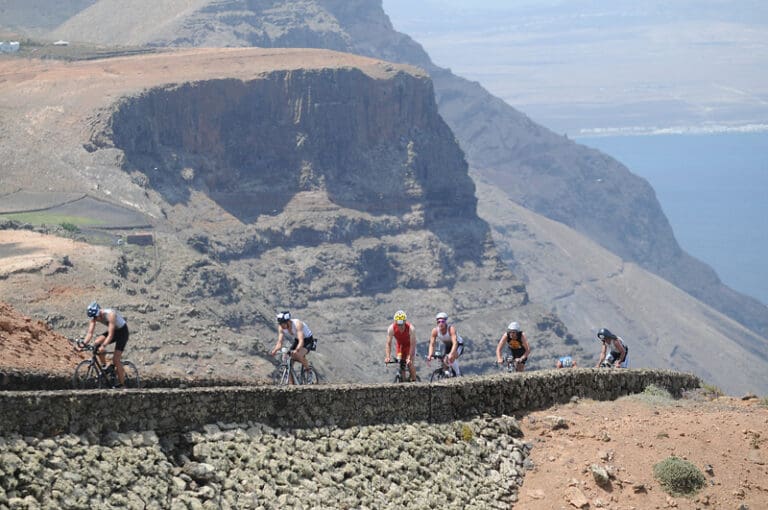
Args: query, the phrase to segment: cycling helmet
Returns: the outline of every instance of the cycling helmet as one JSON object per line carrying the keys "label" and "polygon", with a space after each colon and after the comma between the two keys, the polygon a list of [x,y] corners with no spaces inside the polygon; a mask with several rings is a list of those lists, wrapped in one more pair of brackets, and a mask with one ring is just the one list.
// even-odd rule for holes
{"label": "cycling helmet", "polygon": [[512,321],[507,327],[507,331],[509,331],[520,332],[521,330],[519,323]]}
{"label": "cycling helmet", "polygon": [[437,321],[447,322],[448,320],[448,314],[444,312],[440,312],[435,317]]}
{"label": "cycling helmet", "polygon": [[607,328],[602,328],[597,332],[597,337],[602,341],[606,339],[613,339],[617,338],[616,335],[612,334]]}
{"label": "cycling helmet", "polygon": [[394,315],[393,319],[396,323],[400,324],[404,324],[407,319],[406,313],[402,310],[398,310]]}
{"label": "cycling helmet", "polygon": [[279,313],[278,313],[276,317],[279,324],[286,323],[290,321],[291,320],[291,316],[289,311],[284,311]]}
{"label": "cycling helmet", "polygon": [[100,305],[95,301],[88,306],[87,311],[87,315],[89,318],[93,318],[97,317],[101,309]]}

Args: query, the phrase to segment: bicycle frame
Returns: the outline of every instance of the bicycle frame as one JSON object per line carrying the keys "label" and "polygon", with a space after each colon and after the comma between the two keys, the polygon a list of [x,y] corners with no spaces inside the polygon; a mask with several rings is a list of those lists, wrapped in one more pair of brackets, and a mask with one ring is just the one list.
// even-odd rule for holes
{"label": "bicycle frame", "polygon": [[[73,387],[82,389],[113,388],[117,386],[118,380],[115,366],[110,363],[107,367],[102,366],[95,348],[92,344],[84,345],[81,340],[76,340],[67,339],[71,344],[78,347],[82,350],[92,352],[91,359],[80,362],[76,367],[73,376]],[[122,363],[124,371],[124,386],[128,388],[140,388],[140,380],[137,368],[131,361],[123,360]],[[114,352],[105,352],[111,358]]]}
{"label": "bicycle frame", "polygon": [[386,365],[397,364],[399,366],[397,371],[393,382],[397,383],[406,382],[421,382],[420,376],[416,375],[416,381],[410,381],[409,376],[409,370],[405,361],[405,359],[395,359],[384,364]]}
{"label": "bicycle frame", "polygon": [[430,377],[430,383],[441,379],[457,377],[455,371],[451,363],[448,362],[448,356],[444,354],[439,351],[433,352],[433,358],[439,360],[442,366],[433,371]]}
{"label": "bicycle frame", "polygon": [[507,372],[511,372],[513,373],[517,372],[517,368],[523,364],[516,361],[518,359],[513,356],[507,355],[503,359],[502,366],[503,370],[504,368]]}
{"label": "bicycle frame", "polygon": [[298,374],[294,368],[295,361],[291,357],[290,350],[286,347],[282,347],[280,351],[280,363],[274,378],[274,382],[278,385],[289,385],[291,380],[295,385],[308,385],[315,384],[318,378],[313,368],[306,369],[302,367]]}

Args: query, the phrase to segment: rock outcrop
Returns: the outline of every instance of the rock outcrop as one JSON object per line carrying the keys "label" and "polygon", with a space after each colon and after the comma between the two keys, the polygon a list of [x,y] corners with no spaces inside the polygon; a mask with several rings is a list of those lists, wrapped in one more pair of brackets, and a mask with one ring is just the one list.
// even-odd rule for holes
{"label": "rock outcrop", "polygon": [[[145,247],[115,247],[93,275],[77,259],[68,276],[95,285],[103,303],[120,303],[132,326],[131,349],[138,364],[171,366],[191,374],[201,370],[267,376],[266,354],[275,340],[274,311],[288,309],[307,321],[320,341],[314,357],[325,380],[389,380],[385,367],[370,369],[383,357],[385,332],[395,310],[405,308],[416,327],[422,356],[435,312],[445,310],[456,320],[468,347],[462,364],[469,374],[492,369],[497,338],[512,317],[524,324],[537,349],[558,349],[569,335],[554,315],[529,304],[525,287],[498,258],[488,225],[477,216],[474,184],[455,138],[438,114],[430,79],[418,69],[349,55],[316,50],[229,49],[185,51],[71,64],[35,63],[25,68],[39,86],[17,111],[35,107],[51,114],[41,124],[62,123],[80,127],[52,139],[27,141],[43,153],[66,155],[59,164],[69,177],[65,185],[86,190],[98,181],[97,193],[120,198],[153,217],[155,243]],[[66,305],[74,316],[83,313],[74,303],[65,304],[49,298],[37,300],[44,309]],[[550,366],[548,358],[530,363]]]}

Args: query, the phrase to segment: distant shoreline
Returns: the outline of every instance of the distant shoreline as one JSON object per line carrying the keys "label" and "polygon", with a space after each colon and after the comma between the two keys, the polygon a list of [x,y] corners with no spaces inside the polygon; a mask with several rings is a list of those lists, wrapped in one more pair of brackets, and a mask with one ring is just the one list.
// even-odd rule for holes
{"label": "distant shoreline", "polygon": [[653,136],[599,136],[574,138],[576,142],[599,150],[612,156],[651,184],[682,248],[695,257],[710,265],[727,286],[768,304],[768,273],[765,269],[764,255],[768,250],[768,227],[765,222],[768,209],[768,130],[756,131],[734,131],[711,133],[659,133]]}

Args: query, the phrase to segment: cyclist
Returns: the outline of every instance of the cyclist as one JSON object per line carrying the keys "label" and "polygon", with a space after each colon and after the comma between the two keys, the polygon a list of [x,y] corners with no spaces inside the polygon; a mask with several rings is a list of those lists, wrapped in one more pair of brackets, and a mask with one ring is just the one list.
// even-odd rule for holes
{"label": "cyclist", "polygon": [[435,345],[437,340],[442,341],[441,351],[446,355],[447,363],[451,365],[456,375],[461,376],[458,361],[464,349],[463,339],[458,334],[454,325],[448,325],[448,313],[441,312],[436,315],[436,327],[432,329],[430,339],[427,360],[432,361],[435,350]]}
{"label": "cyclist", "polygon": [[[273,357],[282,346],[283,341],[286,337],[293,341],[290,351],[291,359],[300,363],[306,369],[312,368],[306,358],[307,353],[316,349],[316,340],[307,324],[298,319],[292,318],[289,311],[284,311],[277,314],[276,317],[278,324],[278,337],[275,345],[271,352]],[[291,380],[291,384],[295,383]]]}
{"label": "cyclist", "polygon": [[605,361],[612,364],[617,368],[629,368],[629,363],[628,348],[623,340],[606,328],[601,328],[597,334],[598,339],[601,340],[602,346],[599,360],[596,367],[599,367]]}
{"label": "cyclist", "polygon": [[416,381],[416,372],[414,363],[416,347],[416,335],[414,326],[407,321],[406,313],[399,309],[394,315],[392,324],[390,324],[387,330],[387,339],[385,347],[385,363],[391,362],[391,346],[393,338],[396,340],[396,359],[400,362],[401,380],[405,380],[405,371],[408,367],[411,383]]}
{"label": "cyclist", "polygon": [[518,322],[511,322],[507,327],[506,333],[502,335],[498,343],[496,351],[497,363],[499,364],[503,363],[502,352],[504,345],[508,346],[514,359],[515,369],[518,373],[524,371],[526,362],[530,354],[530,347],[527,339]]}
{"label": "cyclist", "polygon": [[129,337],[129,332],[126,320],[115,309],[102,308],[95,300],[87,307],[87,315],[89,319],[88,330],[82,344],[78,350],[82,351],[84,346],[89,344],[94,336],[97,322],[107,326],[107,330],[94,340],[94,350],[97,354],[103,367],[107,364],[104,348],[114,342],[115,347],[112,360],[118,379],[118,387],[123,387],[125,379],[124,369],[121,359]]}
{"label": "cyclist", "polygon": [[559,358],[556,363],[556,368],[560,369],[561,368],[568,368],[577,367],[576,361],[570,356],[565,356]]}

